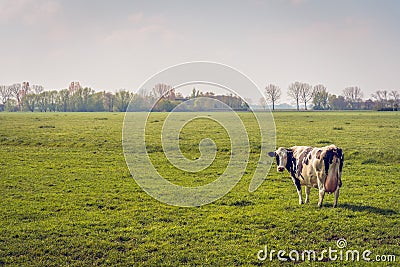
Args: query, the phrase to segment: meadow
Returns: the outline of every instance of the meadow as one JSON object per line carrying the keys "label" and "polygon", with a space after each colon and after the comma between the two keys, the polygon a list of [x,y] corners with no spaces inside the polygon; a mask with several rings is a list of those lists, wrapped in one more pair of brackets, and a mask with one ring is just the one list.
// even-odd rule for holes
{"label": "meadow", "polygon": [[[251,148],[249,162],[243,177],[233,190],[217,201],[200,207],[184,208],[164,204],[147,195],[132,178],[124,158],[122,144],[122,129],[124,113],[0,113],[0,266],[181,266],[282,266],[279,259],[260,261],[256,254],[267,246],[269,250],[313,250],[320,252],[327,248],[337,249],[336,241],[343,238],[347,241],[346,250],[372,250],[371,259],[378,255],[395,255],[397,264],[400,260],[400,112],[275,112],[274,116],[277,134],[276,146],[308,145],[321,147],[335,142],[346,153],[342,179],[343,185],[337,209],[332,207],[333,195],[326,195],[323,207],[317,209],[318,191],[312,189],[309,204],[299,205],[297,194],[288,173],[277,173],[274,163],[264,182],[255,192],[249,193],[248,188],[260,152],[259,135],[252,113],[239,113],[249,134]],[[209,119],[194,120],[183,128],[180,139],[183,154],[191,159],[199,158],[198,143],[203,138],[208,137],[214,140],[218,147],[216,160],[210,167],[196,174],[180,171],[170,165],[164,155],[160,143],[160,132],[166,113],[153,113],[149,120],[146,146],[151,159],[159,172],[174,183],[189,186],[201,185],[218,178],[226,166],[230,156],[229,137],[222,127]],[[286,255],[287,265],[304,266],[316,265],[355,266],[396,266],[395,262],[333,261],[324,256],[322,262],[292,261]]]}

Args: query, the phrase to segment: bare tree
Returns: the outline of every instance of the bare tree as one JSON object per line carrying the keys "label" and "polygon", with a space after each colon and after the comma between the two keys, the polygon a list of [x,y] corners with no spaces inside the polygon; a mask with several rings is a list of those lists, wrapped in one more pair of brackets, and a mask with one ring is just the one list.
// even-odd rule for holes
{"label": "bare tree", "polygon": [[12,93],[11,86],[1,85],[0,86],[0,94],[1,104],[4,105],[5,105],[8,100],[12,97]]}
{"label": "bare tree", "polygon": [[306,111],[307,109],[307,102],[311,100],[312,98],[312,86],[309,84],[305,83],[301,83],[300,92],[300,100],[304,103],[304,107]]}
{"label": "bare tree", "polygon": [[400,98],[400,93],[398,91],[394,90],[393,90],[388,94],[393,97],[393,99],[397,102]]}
{"label": "bare tree", "polygon": [[153,95],[157,98],[170,98],[175,96],[174,89],[173,91],[172,86],[166,84],[160,83],[159,83],[155,85],[152,91]]}
{"label": "bare tree", "polygon": [[386,104],[387,100],[388,101],[389,92],[387,90],[384,90],[380,91],[381,93],[382,98]]}
{"label": "bare tree", "polygon": [[316,94],[314,93],[319,92],[326,91],[326,87],[324,85],[320,84],[316,85],[313,87],[313,94]]}
{"label": "bare tree", "polygon": [[379,101],[380,108],[385,108],[387,107],[388,99],[389,92],[386,90],[379,90],[372,94],[372,97],[377,100],[378,103]]}
{"label": "bare tree", "polygon": [[296,102],[297,110],[299,110],[299,103],[301,91],[301,83],[299,82],[295,82],[290,85],[288,89],[288,96],[290,97]]}
{"label": "bare tree", "polygon": [[272,108],[274,111],[276,101],[280,98],[281,94],[281,90],[280,87],[273,84],[270,84],[266,86],[265,90],[266,100],[272,103]]}
{"label": "bare tree", "polygon": [[398,91],[394,90],[393,89],[390,93],[390,96],[393,97],[394,107],[398,108],[399,106],[400,95]]}
{"label": "bare tree", "polygon": [[363,96],[362,91],[361,93],[361,88],[357,86],[351,86],[353,87],[348,87],[343,90],[343,94],[345,98],[350,104],[352,109],[355,109],[361,101]]}
{"label": "bare tree", "polygon": [[14,84],[10,86],[10,90],[11,90],[13,96],[17,99],[18,109],[19,110],[21,110],[21,100],[22,96],[21,95],[21,84],[19,83],[15,84]]}
{"label": "bare tree", "polygon": [[380,102],[382,101],[380,91],[376,91],[375,93],[371,94],[371,97],[377,101]]}

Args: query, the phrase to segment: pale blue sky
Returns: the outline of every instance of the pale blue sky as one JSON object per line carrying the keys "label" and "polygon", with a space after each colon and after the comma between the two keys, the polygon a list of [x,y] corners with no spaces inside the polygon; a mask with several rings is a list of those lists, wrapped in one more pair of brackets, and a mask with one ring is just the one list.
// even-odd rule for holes
{"label": "pale blue sky", "polygon": [[303,0],[249,1],[79,1],[45,0],[0,0],[0,84],[8,84],[25,81],[43,85],[46,90],[66,88],[71,81],[80,81],[82,85],[98,90],[114,91],[123,88],[135,91],[147,78],[166,67],[188,61],[213,61],[229,65],[249,76],[262,89],[269,83],[277,84],[285,91],[291,82],[298,81],[307,82],[313,85],[323,83],[330,92],[338,94],[346,87],[356,85],[361,87],[366,98],[377,89],[400,90],[400,1],[321,1]]}

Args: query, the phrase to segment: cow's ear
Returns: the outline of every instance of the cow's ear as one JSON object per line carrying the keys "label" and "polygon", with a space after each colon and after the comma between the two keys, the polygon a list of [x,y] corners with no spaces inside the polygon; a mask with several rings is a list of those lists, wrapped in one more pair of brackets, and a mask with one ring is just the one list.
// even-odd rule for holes
{"label": "cow's ear", "polygon": [[267,154],[269,155],[267,156],[274,157],[276,153],[274,152],[268,152]]}
{"label": "cow's ear", "polygon": [[321,157],[322,150],[318,150],[316,154],[316,158],[318,159],[322,158]]}

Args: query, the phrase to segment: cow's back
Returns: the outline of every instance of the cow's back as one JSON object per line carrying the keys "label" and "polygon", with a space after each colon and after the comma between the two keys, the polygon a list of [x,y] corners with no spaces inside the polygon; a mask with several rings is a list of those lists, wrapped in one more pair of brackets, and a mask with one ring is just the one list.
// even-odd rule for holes
{"label": "cow's back", "polygon": [[306,160],[306,158],[313,149],[312,147],[308,146],[294,146],[290,148],[293,150],[293,155],[296,160],[297,168],[297,176],[300,181],[301,184],[306,186],[310,186],[317,187],[318,185],[317,181],[317,177],[312,167],[311,162]]}

